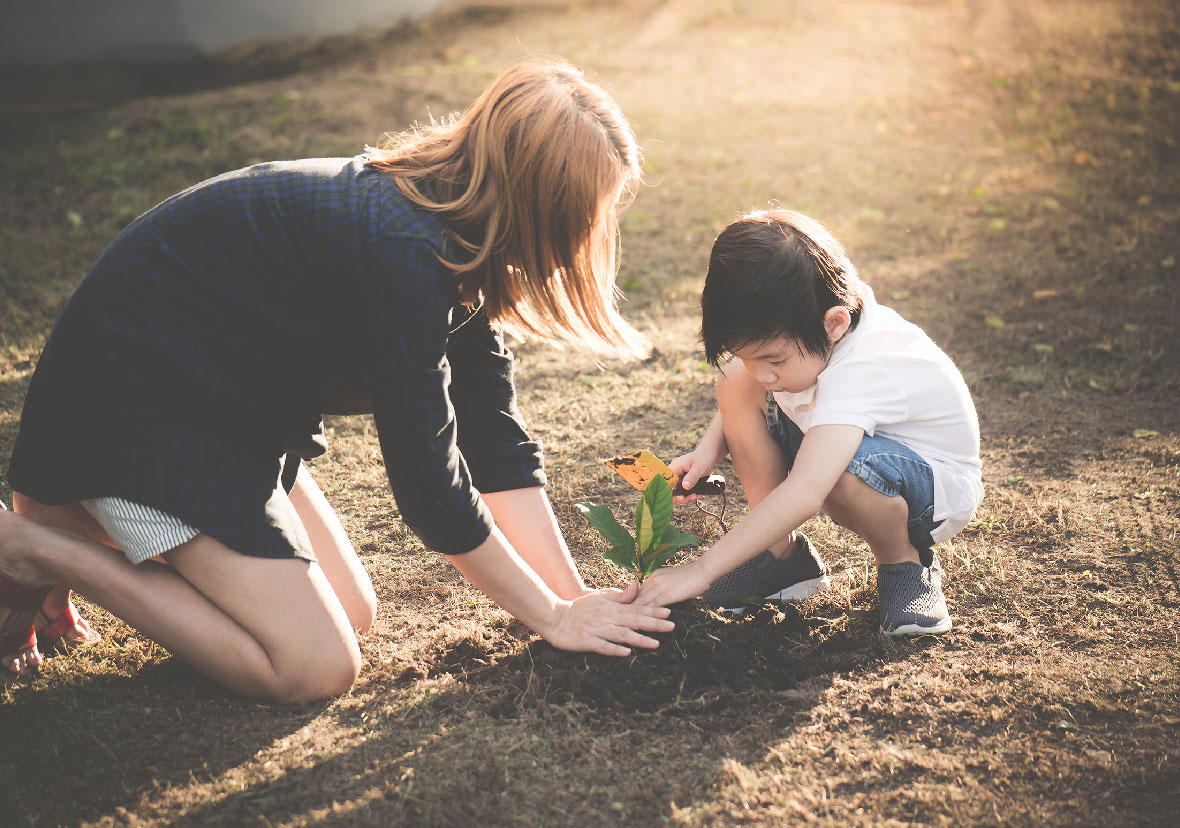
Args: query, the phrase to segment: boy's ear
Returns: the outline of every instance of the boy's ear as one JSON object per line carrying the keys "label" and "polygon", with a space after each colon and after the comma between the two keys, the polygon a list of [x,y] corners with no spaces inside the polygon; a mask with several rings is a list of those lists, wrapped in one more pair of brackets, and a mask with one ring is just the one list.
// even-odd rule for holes
{"label": "boy's ear", "polygon": [[845,335],[851,326],[851,316],[849,310],[842,306],[834,306],[826,311],[824,319],[825,330],[830,343],[834,345]]}

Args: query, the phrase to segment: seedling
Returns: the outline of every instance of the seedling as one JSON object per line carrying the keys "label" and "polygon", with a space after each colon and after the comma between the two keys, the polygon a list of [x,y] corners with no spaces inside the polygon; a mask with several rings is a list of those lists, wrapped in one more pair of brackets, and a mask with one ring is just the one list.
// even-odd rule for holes
{"label": "seedling", "polygon": [[691,490],[684,489],[678,475],[669,467],[647,450],[642,450],[623,456],[602,461],[635,488],[642,492],[655,477],[662,477],[672,489],[673,496],[690,494],[705,495],[721,495],[721,506],[717,513],[705,508],[699,500],[694,504],[698,510],[716,519],[720,526],[722,534],[726,534],[728,530],[724,520],[726,501],[725,478],[717,474],[712,474],[697,481]]}
{"label": "seedling", "polygon": [[657,474],[646,485],[635,511],[635,535],[620,525],[609,508],[588,503],[577,503],[576,507],[593,527],[612,545],[603,556],[605,560],[635,574],[640,583],[656,569],[668,562],[682,547],[698,545],[699,541],[694,535],[684,533],[669,524],[673,509],[673,496],[671,487],[664,477]]}

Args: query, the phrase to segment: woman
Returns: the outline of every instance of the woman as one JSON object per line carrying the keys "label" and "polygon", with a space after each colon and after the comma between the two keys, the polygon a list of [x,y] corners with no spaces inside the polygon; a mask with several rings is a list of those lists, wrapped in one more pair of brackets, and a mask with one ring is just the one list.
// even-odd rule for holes
{"label": "woman", "polygon": [[17,514],[0,511],[0,674],[26,675],[41,659],[27,637],[35,603],[51,618],[68,607],[68,589],[75,589],[233,691],[270,700],[300,701],[337,694],[350,687],[361,667],[355,631],[368,630],[377,610],[373,588],[338,520],[301,461],[326,451],[320,414],[372,411],[394,496],[406,524],[487,595],[557,647],[619,655],[658,643],[641,632],[671,630],[666,609],[633,605],[636,590],[589,590],[582,584],[545,495],[540,446],[529,438],[517,408],[504,332],[569,343],[625,357],[643,353],[645,342],[617,313],[614,281],[617,204],[641,173],[633,134],[614,101],[566,63],[528,62],[504,72],[460,117],[398,136],[389,147],[356,157],[263,164],[210,179],[166,200],[125,229],[99,259],[61,313],[32,379],[9,472]]}

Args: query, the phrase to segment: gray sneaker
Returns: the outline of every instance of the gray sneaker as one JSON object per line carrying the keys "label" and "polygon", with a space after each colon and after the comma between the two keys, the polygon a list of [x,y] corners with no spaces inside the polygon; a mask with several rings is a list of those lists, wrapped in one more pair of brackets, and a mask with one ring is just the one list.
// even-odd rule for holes
{"label": "gray sneaker", "polygon": [[768,550],[715,580],[701,597],[708,605],[741,614],[749,604],[769,600],[784,602],[800,602],[831,586],[827,569],[808,537],[799,532],[802,543],[793,554],[782,560],[778,559]]}
{"label": "gray sneaker", "polygon": [[879,566],[877,575],[880,604],[881,632],[893,636],[911,636],[943,633],[951,629],[952,623],[941,587],[942,571],[938,558],[934,555],[931,567],[925,567],[918,563],[907,562]]}

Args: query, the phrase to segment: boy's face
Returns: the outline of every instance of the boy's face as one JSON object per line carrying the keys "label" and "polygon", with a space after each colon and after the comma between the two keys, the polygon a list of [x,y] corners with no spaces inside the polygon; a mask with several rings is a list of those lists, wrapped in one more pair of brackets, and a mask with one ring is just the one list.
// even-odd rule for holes
{"label": "boy's face", "polygon": [[827,358],[810,354],[799,347],[794,339],[785,335],[732,348],[731,352],[741,360],[748,373],[764,386],[768,392],[783,391],[793,393],[803,392],[815,385],[819,375],[827,365]]}

